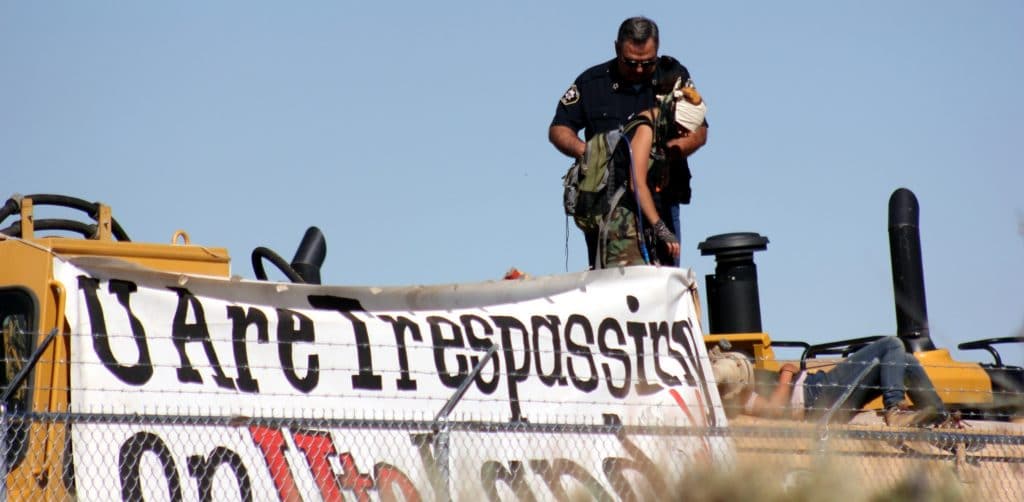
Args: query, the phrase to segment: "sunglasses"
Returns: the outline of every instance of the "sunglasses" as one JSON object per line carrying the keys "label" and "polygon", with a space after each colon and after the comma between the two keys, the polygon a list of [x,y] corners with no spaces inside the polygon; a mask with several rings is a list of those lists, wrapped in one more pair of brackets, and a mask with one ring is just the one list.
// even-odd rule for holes
{"label": "sunglasses", "polygon": [[648,69],[654,66],[657,62],[657,58],[654,58],[646,60],[637,60],[622,58],[619,60],[626,66],[631,68],[639,66],[642,69]]}

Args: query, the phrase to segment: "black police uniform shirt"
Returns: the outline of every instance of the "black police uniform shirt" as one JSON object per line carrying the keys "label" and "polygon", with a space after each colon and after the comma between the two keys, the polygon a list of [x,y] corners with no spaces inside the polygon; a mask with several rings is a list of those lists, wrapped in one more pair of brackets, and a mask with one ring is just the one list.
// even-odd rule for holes
{"label": "black police uniform shirt", "polygon": [[575,131],[584,130],[585,140],[589,140],[594,134],[613,130],[625,123],[629,116],[652,107],[654,103],[653,87],[650,81],[635,84],[627,82],[618,75],[615,58],[609,61],[592,67],[582,73],[563,95],[559,102],[551,125],[564,125]]}
{"label": "black police uniform shirt", "polygon": [[[592,67],[580,74],[559,101],[551,125],[564,125],[575,131],[584,130],[584,141],[589,140],[593,135],[613,130],[624,124],[630,116],[654,107],[654,79],[636,84],[625,81],[618,75],[616,58]],[[676,158],[670,163],[679,174],[672,179],[672,187],[668,190],[666,203],[689,203],[689,169],[687,158]],[[683,66],[682,77],[688,80],[689,72]],[[661,206],[661,197],[655,195],[656,205]],[[668,215],[662,213],[663,219]]]}

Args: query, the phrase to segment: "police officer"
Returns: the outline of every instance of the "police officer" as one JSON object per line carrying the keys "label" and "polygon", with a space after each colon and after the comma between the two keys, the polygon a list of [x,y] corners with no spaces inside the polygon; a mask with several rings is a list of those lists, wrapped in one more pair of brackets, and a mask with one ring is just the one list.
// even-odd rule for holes
{"label": "police officer", "polygon": [[[616,129],[632,115],[652,107],[655,102],[654,93],[659,37],[656,22],[644,17],[633,17],[621,22],[615,44],[616,58],[592,67],[582,73],[561,97],[549,130],[549,140],[561,153],[574,158],[581,158],[585,152],[586,142],[594,135]],[[706,126],[690,134],[669,140],[667,146],[672,157],[679,158],[685,167],[686,157],[701,147],[706,141]],[[663,219],[674,222],[675,234],[679,236],[678,203],[688,201],[665,198],[663,204],[659,204],[659,214],[664,207]],[[595,264],[598,235],[594,233],[585,233],[589,264],[593,268]],[[583,129],[584,140],[579,139],[578,132]],[[662,263],[676,263],[673,257],[671,262],[662,259]]]}

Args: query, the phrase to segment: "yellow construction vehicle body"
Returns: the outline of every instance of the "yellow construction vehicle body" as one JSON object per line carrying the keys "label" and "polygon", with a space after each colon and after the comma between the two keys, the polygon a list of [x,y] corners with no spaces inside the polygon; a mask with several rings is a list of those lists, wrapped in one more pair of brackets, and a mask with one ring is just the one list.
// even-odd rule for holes
{"label": "yellow construction vehicle body", "polygon": [[[980,364],[973,362],[954,361],[947,349],[930,350],[913,354],[921,363],[944,403],[953,406],[966,406],[992,403],[992,382]],[[749,354],[753,359],[756,368],[767,370],[776,371],[786,362],[801,364],[799,359],[778,359],[772,346],[771,337],[766,333],[743,333],[739,334],[727,334],[705,335],[705,342],[709,349],[724,340],[729,342],[734,350]],[[843,359],[840,358],[812,358],[804,363],[809,371],[827,371]],[[879,397],[865,405],[865,409],[882,409],[882,403]]]}
{"label": "yellow construction vehicle body", "polygon": [[[26,298],[25,305],[34,305],[31,331],[36,334],[29,347],[37,347],[47,334],[54,333],[53,341],[47,345],[27,382],[27,412],[66,412],[69,408],[72,384],[70,376],[72,344],[64,310],[67,296],[77,286],[61,283],[55,276],[53,262],[71,260],[116,260],[148,270],[181,274],[181,285],[193,278],[229,278],[231,273],[228,251],[222,248],[192,245],[184,232],[176,232],[167,244],[149,244],[117,241],[112,237],[109,209],[101,207],[96,238],[84,239],[36,236],[32,228],[31,200],[22,207],[23,238],[0,237],[0,291]],[[6,493],[8,500],[65,500],[73,497],[66,474],[69,434],[68,425],[55,422],[33,423],[28,427],[23,457],[7,475]],[[992,385],[986,373],[978,364],[955,361],[945,349],[916,353],[945,403],[953,405],[972,405],[991,401]],[[749,354],[758,369],[776,370],[787,360],[779,359],[767,332],[703,336],[708,349],[728,340],[734,350]],[[826,370],[838,360],[821,358],[807,361],[808,368]],[[847,452],[865,458],[878,458],[879,452],[854,449]],[[738,446],[748,445],[758,451],[767,451],[759,441],[738,440]],[[765,422],[747,419],[733,423],[760,426]],[[1022,458],[1020,447],[1006,455]],[[867,404],[866,409],[878,409],[880,401]],[[878,465],[884,471],[886,464],[883,458]],[[1020,492],[1016,492],[994,491],[996,495]]]}
{"label": "yellow construction vehicle body", "polygon": [[[25,239],[0,237],[0,291],[22,292],[32,298],[36,306],[35,332],[40,334],[29,346],[36,347],[45,335],[56,329],[55,337],[42,354],[26,382],[32,412],[64,412],[68,410],[71,388],[69,378],[70,342],[66,332],[64,309],[68,286],[56,280],[53,273],[53,260],[85,257],[114,258],[150,269],[187,274],[227,277],[230,273],[230,260],[226,249],[180,244],[183,236],[177,233],[172,244],[146,244],[108,240],[75,239],[60,237]],[[64,425],[32,423],[29,427],[24,457],[8,475],[7,494],[9,500],[60,500],[69,498],[66,487],[61,481],[67,430]]]}
{"label": "yellow construction vehicle body", "polygon": [[[454,334],[437,331],[461,321],[488,332],[496,340],[504,340],[496,328],[499,322],[508,322],[522,327],[533,321],[556,332],[560,324],[577,323],[576,342],[591,347],[595,358],[602,356],[597,351],[598,342],[584,332],[614,324],[609,338],[622,347],[610,361],[621,363],[621,357],[639,358],[629,352],[624,337],[627,323],[647,328],[646,318],[629,317],[647,315],[629,302],[657,305],[666,298],[674,298],[672,305],[687,309],[687,317],[665,317],[663,312],[652,319],[674,319],[671,342],[667,323],[660,333],[663,344],[678,343],[685,336],[693,361],[707,359],[699,351],[699,323],[692,313],[694,305],[685,294],[687,284],[692,284],[692,275],[678,269],[635,268],[624,274],[618,271],[606,271],[595,274],[570,274],[537,278],[519,282],[491,281],[473,284],[384,288],[319,286],[247,281],[230,277],[228,254],[222,249],[186,245],[177,238],[170,244],[144,244],[93,239],[39,238],[37,234],[33,239],[0,238],[0,257],[6,265],[0,268],[0,291],[17,290],[32,298],[31,304],[37,305],[29,314],[33,319],[30,331],[34,333],[31,347],[40,347],[48,333],[56,331],[32,370],[26,394],[32,402],[20,412],[50,414],[42,419],[30,419],[23,450],[24,455],[8,473],[5,487],[8,500],[68,500],[76,497],[97,498],[95,485],[90,491],[83,487],[103,482],[103,495],[112,495],[110,484],[117,488],[118,447],[124,454],[126,441],[122,435],[151,434],[154,429],[170,434],[189,434],[195,430],[211,429],[186,423],[168,424],[170,420],[188,421],[189,417],[211,418],[223,403],[232,403],[234,415],[241,415],[239,403],[270,403],[274,412],[246,413],[241,426],[221,427],[211,433],[230,442],[240,433],[255,436],[263,432],[258,422],[246,427],[246,416],[264,420],[282,417],[299,419],[322,413],[321,404],[345,408],[358,415],[360,406],[351,406],[363,395],[372,394],[373,390],[360,390],[355,383],[343,395],[331,386],[341,379],[347,386],[349,378],[323,378],[321,388],[327,388],[332,394],[308,394],[312,389],[280,391],[282,377],[273,382],[269,375],[289,377],[292,386],[304,376],[308,379],[313,367],[312,362],[299,370],[276,359],[285,357],[272,347],[269,364],[263,339],[247,340],[251,350],[264,353],[262,362],[249,361],[265,395],[246,394],[237,389],[223,390],[204,375],[202,385],[181,384],[181,391],[153,390],[155,385],[180,384],[180,373],[176,375],[175,335],[171,333],[182,304],[167,298],[176,295],[173,289],[205,291],[206,295],[196,294],[200,301],[208,302],[207,320],[213,316],[213,304],[217,307],[217,316],[224,316],[225,307],[271,319],[270,339],[283,345],[302,342],[299,335],[305,325],[315,327],[318,333],[316,354],[325,373],[334,376],[340,371],[352,374],[353,381],[363,370],[361,365],[336,369],[327,368],[332,364],[354,364],[355,358],[339,358],[336,353],[346,350],[357,350],[347,339],[337,340],[346,336],[356,323],[375,323],[369,329],[375,343],[395,337],[385,319],[394,314],[396,326],[411,326],[413,340],[427,344],[413,362],[434,361],[430,354],[444,343],[450,343]],[[133,414],[122,412],[129,422],[111,431],[89,423],[71,423],[52,418],[52,414],[69,411],[69,405],[74,404],[70,412],[81,413],[86,403],[102,407],[105,403],[97,399],[90,401],[82,396],[89,391],[108,392],[112,387],[81,375],[89,371],[109,378],[111,372],[104,361],[95,359],[100,351],[95,345],[105,339],[132,339],[125,326],[133,323],[142,325],[153,355],[153,385],[130,386],[123,383],[113,391],[125,402],[146,402],[147,409],[160,409],[156,414],[165,421],[156,424],[131,422]],[[710,401],[697,403],[695,399],[712,399],[713,386],[699,386],[665,373],[655,373],[653,366],[648,372],[650,381],[635,388],[661,389],[668,387],[681,390],[673,399],[665,392],[659,392],[660,406],[670,405],[683,420],[683,410],[696,425],[704,425],[705,415],[721,415],[716,423],[725,423],[719,402]],[[331,316],[311,310],[308,297],[328,297],[335,300],[358,297],[371,309],[375,307],[366,302],[384,298],[389,306],[402,305],[398,308],[385,307],[368,314],[366,321],[351,316],[352,325],[336,312]],[[230,446],[239,451],[246,449],[242,456],[249,465],[260,467],[257,475],[264,488],[277,489],[282,500],[289,500],[294,493],[286,486],[275,486],[278,472],[257,464],[271,453],[253,454],[258,445],[251,440]],[[232,351],[231,339],[222,335],[232,329],[231,323],[220,317],[209,324],[210,331],[215,332],[225,371],[238,372],[243,365]],[[82,281],[94,281],[101,286],[95,289],[105,309],[106,329],[93,332],[84,331],[96,326],[83,292]],[[408,373],[419,378],[419,388],[413,398],[405,400],[410,407],[434,409],[433,403],[441,393],[435,391],[437,386],[412,368]],[[581,397],[571,406],[590,409],[586,422],[600,421],[599,407],[615,408],[620,398],[600,397],[579,393]],[[613,433],[596,438],[578,434],[574,436],[549,436],[546,440],[570,441],[582,445],[604,444],[607,448],[620,448],[619,441]],[[695,439],[681,436],[675,440],[694,445],[713,445],[713,455],[726,453],[724,438]],[[180,472],[191,473],[191,461],[196,455],[213,455],[209,449],[198,447],[198,451],[177,456],[176,465]],[[473,402],[476,407],[485,410],[479,416],[495,416],[494,406],[507,406],[501,401],[476,397]],[[112,283],[131,281],[133,290],[138,285],[130,300],[114,298]],[[643,295],[628,296],[619,287],[638,277],[646,281]],[[537,396],[537,404],[528,417],[532,420],[543,420],[538,411],[546,406],[547,394],[531,388],[530,395]],[[182,315],[182,324],[199,323],[198,307],[184,299],[186,315]],[[135,354],[125,350],[120,353],[125,367],[141,360],[141,350]],[[91,464],[101,464],[108,469],[113,465],[113,473],[90,477]],[[206,408],[197,415],[165,409],[173,406],[195,410],[198,403]],[[627,384],[621,391],[628,393],[641,405],[646,398]],[[560,295],[569,296],[572,300],[558,300],[560,317],[555,317],[549,304]],[[387,404],[397,401],[395,397],[376,398],[368,396],[364,403]],[[539,376],[535,375],[526,382],[517,383],[523,390],[529,385],[542,387]],[[665,296],[666,278],[676,282],[677,294]],[[303,428],[275,429],[275,433],[298,435],[305,434]],[[379,365],[386,364],[381,354],[393,348],[382,344],[374,362]],[[513,417],[526,396],[520,399],[508,398]],[[129,301],[145,305],[136,318],[127,305]],[[694,381],[707,383],[711,379],[709,370],[703,369]],[[600,472],[601,458],[588,459],[591,472]],[[468,356],[451,354],[451,371]],[[416,451],[406,435],[399,445],[415,455]],[[609,378],[606,391],[604,381],[598,392],[608,395],[615,389]],[[573,379],[570,388],[581,389],[588,384],[580,379]],[[301,347],[297,357],[307,360],[315,356],[302,352],[309,349]],[[67,467],[75,464],[74,490]],[[148,465],[149,460],[140,455],[133,465]],[[627,426],[640,419],[623,415],[623,421]],[[379,372],[394,376],[399,371],[385,367]],[[592,301],[602,288],[606,290],[602,301]],[[335,427],[336,433],[343,436],[354,432]],[[304,319],[312,324],[281,321],[285,319]],[[598,382],[599,373],[594,372],[588,381]],[[369,454],[386,450],[382,443]],[[217,392],[225,394],[226,398],[208,397]],[[387,429],[375,433],[387,438]],[[556,407],[547,412],[554,415],[560,413]],[[314,435],[302,437],[323,437],[321,430]],[[301,468],[304,464],[300,461],[291,468]],[[567,392],[562,391],[557,398],[562,400]],[[271,496],[261,491],[259,499]],[[614,310],[602,307],[612,303]],[[488,447],[482,453],[498,450]],[[504,368],[510,368],[511,364],[503,361]],[[534,483],[542,483],[539,474]],[[536,307],[523,307],[531,302]],[[506,424],[511,420],[498,418]],[[300,411],[294,411],[299,406],[305,407]],[[19,354],[21,360],[28,354]],[[482,435],[481,440],[492,436]],[[240,376],[231,380],[241,381]],[[21,415],[14,413],[15,420]]]}

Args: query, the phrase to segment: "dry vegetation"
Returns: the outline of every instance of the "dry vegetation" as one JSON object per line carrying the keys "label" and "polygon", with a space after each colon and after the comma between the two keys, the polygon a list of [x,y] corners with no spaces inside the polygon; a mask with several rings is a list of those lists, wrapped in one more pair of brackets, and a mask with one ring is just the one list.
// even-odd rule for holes
{"label": "dry vegetation", "polygon": [[[958,481],[951,471],[937,466],[911,475],[895,483],[884,486],[860,482],[857,477],[830,464],[810,470],[784,472],[771,466],[760,466],[747,463],[732,469],[708,467],[692,469],[678,481],[670,485],[668,493],[655,493],[649,489],[638,495],[639,500],[673,500],[693,502],[727,502],[746,501],[771,502],[808,502],[826,500],[841,500],[845,502],[911,502],[924,501],[950,502],[972,500],[968,487]],[[593,500],[586,492],[574,491],[572,501]]]}

